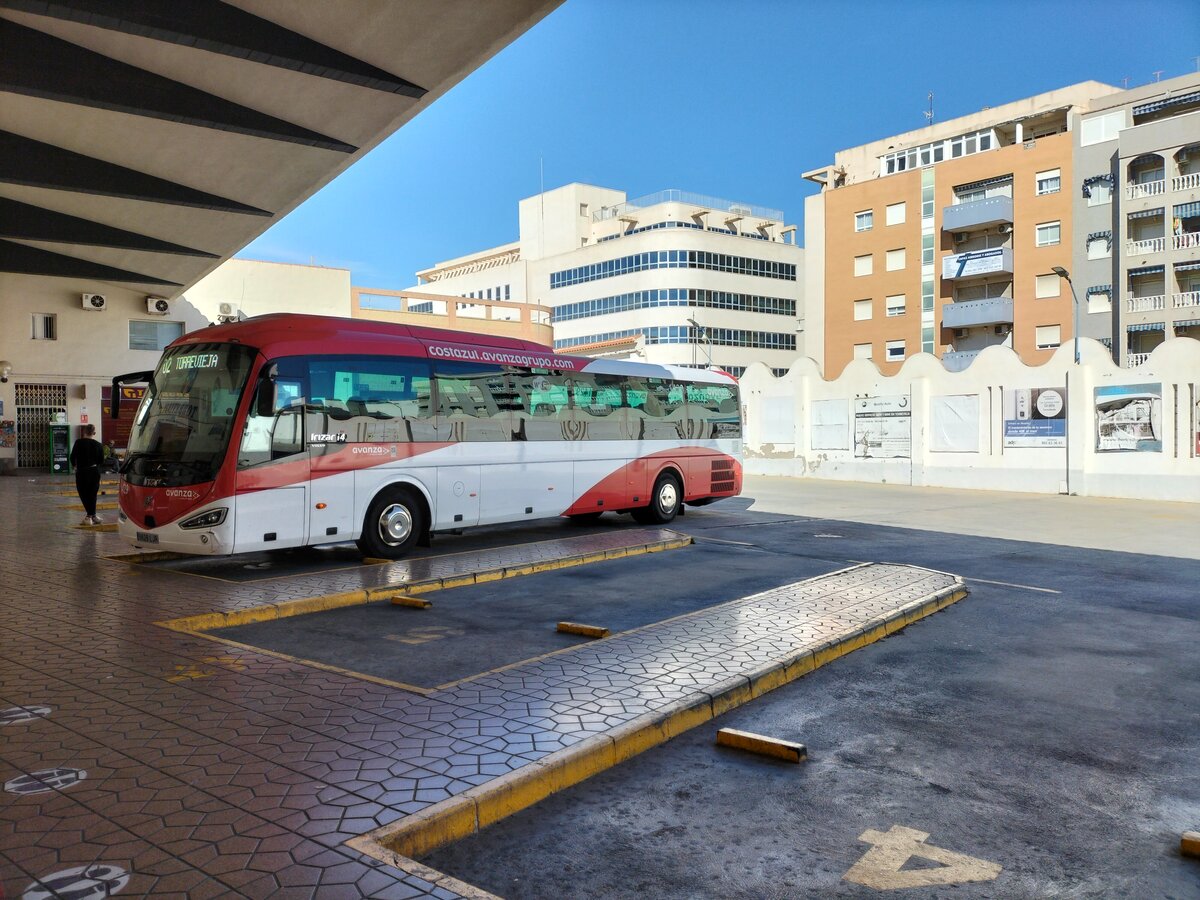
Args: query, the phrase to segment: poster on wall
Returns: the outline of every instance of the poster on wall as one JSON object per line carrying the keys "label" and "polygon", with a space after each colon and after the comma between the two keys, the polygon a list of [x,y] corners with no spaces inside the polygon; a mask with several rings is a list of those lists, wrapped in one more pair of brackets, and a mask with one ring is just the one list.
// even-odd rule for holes
{"label": "poster on wall", "polygon": [[979,395],[950,395],[931,397],[930,402],[930,434],[929,443],[931,452],[979,452]]}
{"label": "poster on wall", "polygon": [[855,418],[855,442],[854,453],[856,458],[911,458],[911,402],[907,396],[899,397],[861,397],[854,400]]}
{"label": "poster on wall", "polygon": [[16,441],[15,422],[12,420],[4,420],[0,422],[0,449],[11,449],[16,447]]}
{"label": "poster on wall", "polygon": [[1162,452],[1162,387],[1161,383],[1132,384],[1095,387],[1096,452]]}
{"label": "poster on wall", "polygon": [[1008,448],[1053,448],[1066,446],[1066,424],[1067,408],[1065,387],[1050,388],[1029,388],[1005,390],[1002,399],[1004,430],[1003,447]]}

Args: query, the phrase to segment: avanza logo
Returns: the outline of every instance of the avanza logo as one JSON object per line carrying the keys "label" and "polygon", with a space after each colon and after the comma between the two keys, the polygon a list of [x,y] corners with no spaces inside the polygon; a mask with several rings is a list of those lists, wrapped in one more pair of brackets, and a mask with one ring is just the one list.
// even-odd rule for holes
{"label": "avanza logo", "polygon": [[351,449],[352,454],[387,455],[396,453],[395,447],[390,448],[381,446],[356,446]]}
{"label": "avanza logo", "polygon": [[200,497],[199,492],[185,489],[167,489],[164,493],[166,497],[170,498],[194,500]]}

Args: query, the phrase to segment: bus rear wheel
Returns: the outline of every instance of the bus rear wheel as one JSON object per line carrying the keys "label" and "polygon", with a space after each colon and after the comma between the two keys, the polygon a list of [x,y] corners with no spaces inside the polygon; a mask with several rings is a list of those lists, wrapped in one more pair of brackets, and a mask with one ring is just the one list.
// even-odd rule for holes
{"label": "bus rear wheel", "polygon": [[678,514],[682,501],[682,486],[677,476],[670,472],[664,472],[656,481],[653,490],[650,505],[632,511],[633,518],[641,524],[665,524],[671,522]]}
{"label": "bus rear wheel", "polygon": [[396,486],[381,491],[370,504],[366,514],[362,534],[356,543],[364,556],[387,559],[398,559],[403,557],[415,546],[427,527],[426,516],[423,505],[416,492],[408,487]]}

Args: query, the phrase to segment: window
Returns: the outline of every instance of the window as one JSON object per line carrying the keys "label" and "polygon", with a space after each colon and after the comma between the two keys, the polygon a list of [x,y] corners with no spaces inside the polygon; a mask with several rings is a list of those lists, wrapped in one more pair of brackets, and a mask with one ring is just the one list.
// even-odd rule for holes
{"label": "window", "polygon": [[579,203],[579,215],[582,217],[586,217],[588,214],[588,203]]}
{"label": "window", "polygon": [[896,341],[887,341],[885,345],[886,361],[899,361],[905,359],[905,341],[900,340]]}
{"label": "window", "polygon": [[1108,176],[1085,180],[1084,193],[1087,199],[1087,206],[1105,205],[1111,203],[1112,195],[1112,183]]}
{"label": "window", "polygon": [[871,275],[873,271],[873,257],[870,253],[866,255],[858,256],[854,257],[854,277]]}
{"label": "window", "polygon": [[1060,243],[1061,233],[1061,225],[1059,221],[1043,223],[1036,226],[1036,238],[1035,242],[1037,247],[1056,245]]}
{"label": "window", "polygon": [[853,359],[872,359],[872,343],[862,343],[860,344],[855,344],[853,350]]}
{"label": "window", "polygon": [[887,205],[886,210],[886,225],[890,226],[892,225],[903,224],[906,220],[906,202]]}
{"label": "window", "polygon": [[1058,297],[1060,294],[1060,278],[1056,273],[1036,275],[1035,286],[1035,297],[1039,299]]}
{"label": "window", "polygon": [[1082,147],[1116,139],[1120,130],[1125,127],[1125,110],[1120,110],[1086,119],[1082,120],[1080,143]]}
{"label": "window", "polygon": [[141,350],[160,351],[166,348],[170,343],[183,335],[185,325],[181,322],[159,321],[129,320],[129,350]]}
{"label": "window", "polygon": [[893,271],[904,270],[906,263],[906,253],[905,248],[897,248],[899,249],[888,250],[886,254],[886,263],[885,267],[887,271]]}
{"label": "window", "polygon": [[1091,260],[1107,258],[1111,256],[1111,232],[1089,235],[1087,242],[1087,258]]}
{"label": "window", "polygon": [[1061,342],[1060,337],[1061,325],[1055,325],[1037,326],[1035,330],[1035,338],[1037,349],[1041,350],[1057,348]]}
{"label": "window", "polygon": [[855,232],[861,232],[873,229],[873,211],[868,210],[855,213]]}
{"label": "window", "polygon": [[1036,178],[1036,195],[1050,194],[1059,192],[1061,187],[1061,176],[1060,169],[1055,169],[1037,173]]}
{"label": "window", "polygon": [[1110,313],[1112,308],[1111,295],[1111,289],[1098,289],[1092,288],[1088,290],[1087,299],[1087,311],[1089,314],[1096,313]]}
{"label": "window", "polygon": [[860,321],[872,319],[872,299],[862,299],[854,302],[854,321]]}
{"label": "window", "polygon": [[32,317],[31,330],[31,339],[36,340],[57,340],[57,333],[56,314],[33,313]]}
{"label": "window", "polygon": [[904,293],[897,295],[891,295],[886,297],[886,313],[888,317],[904,315],[906,303]]}

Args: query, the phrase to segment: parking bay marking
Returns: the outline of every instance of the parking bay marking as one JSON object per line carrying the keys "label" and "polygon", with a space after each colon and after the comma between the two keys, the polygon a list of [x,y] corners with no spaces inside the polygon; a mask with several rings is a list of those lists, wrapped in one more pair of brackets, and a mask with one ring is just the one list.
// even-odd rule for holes
{"label": "parking bay marking", "polygon": [[964,580],[993,585],[1010,587],[1038,592],[1054,594],[1061,594],[1061,591],[1052,589],[1020,584],[963,576]]}
{"label": "parking bay marking", "polygon": [[[868,829],[858,838],[873,845],[844,876],[843,880],[882,890],[987,881],[994,880],[1002,870],[1000,865],[924,843],[930,835],[924,832],[894,824],[886,833]],[[936,867],[902,870],[904,865],[913,857],[937,864]]]}

